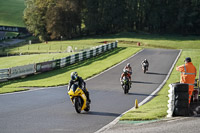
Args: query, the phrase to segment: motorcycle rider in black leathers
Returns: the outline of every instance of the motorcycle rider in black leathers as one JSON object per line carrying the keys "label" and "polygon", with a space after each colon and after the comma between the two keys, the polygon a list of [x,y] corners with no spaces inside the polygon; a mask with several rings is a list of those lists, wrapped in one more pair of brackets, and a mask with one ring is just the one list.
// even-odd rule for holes
{"label": "motorcycle rider in black leathers", "polygon": [[78,76],[78,73],[76,72],[72,72],[71,75],[71,79],[68,86],[68,92],[73,84],[77,84],[79,87],[80,88],[82,89],[85,94],[87,98],[87,100],[90,104],[91,101],[89,97],[89,93],[86,88],[86,84],[82,78],[83,77]]}

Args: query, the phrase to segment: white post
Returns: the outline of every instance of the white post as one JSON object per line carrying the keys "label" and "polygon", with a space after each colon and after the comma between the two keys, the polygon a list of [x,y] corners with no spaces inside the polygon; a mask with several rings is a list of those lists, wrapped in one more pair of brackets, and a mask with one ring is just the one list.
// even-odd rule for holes
{"label": "white post", "polygon": [[169,92],[168,98],[169,96],[168,105],[167,104],[168,108],[167,113],[168,113],[167,117],[172,117],[174,109],[174,104],[175,98],[174,94],[175,96],[174,91],[174,86],[173,88],[172,84],[169,85],[170,88],[168,92]]}

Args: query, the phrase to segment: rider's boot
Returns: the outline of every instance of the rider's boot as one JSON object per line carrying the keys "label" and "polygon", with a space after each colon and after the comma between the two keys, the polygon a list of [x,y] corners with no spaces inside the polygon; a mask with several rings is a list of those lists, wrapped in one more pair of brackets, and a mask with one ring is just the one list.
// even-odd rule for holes
{"label": "rider's boot", "polygon": [[89,97],[89,92],[88,91],[84,94],[86,94],[87,100],[90,104],[91,102],[91,101]]}

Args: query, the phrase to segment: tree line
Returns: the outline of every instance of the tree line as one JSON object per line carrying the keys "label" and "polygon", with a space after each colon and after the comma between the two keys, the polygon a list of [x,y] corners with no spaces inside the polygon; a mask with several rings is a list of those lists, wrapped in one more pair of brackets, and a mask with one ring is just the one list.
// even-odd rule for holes
{"label": "tree line", "polygon": [[36,36],[38,36],[41,40],[60,39],[63,37],[67,39],[83,35],[113,33],[124,31],[142,31],[152,33],[168,33],[187,34],[191,34],[200,35],[200,0],[108,0],[41,0],[25,0],[26,7],[24,11],[24,21],[28,30]]}

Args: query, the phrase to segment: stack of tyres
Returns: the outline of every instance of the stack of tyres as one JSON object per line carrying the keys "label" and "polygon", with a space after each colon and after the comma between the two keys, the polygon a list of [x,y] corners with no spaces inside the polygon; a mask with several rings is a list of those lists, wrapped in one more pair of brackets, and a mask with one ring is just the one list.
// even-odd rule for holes
{"label": "stack of tyres", "polygon": [[189,114],[189,105],[188,100],[189,102],[189,96],[188,91],[189,85],[187,84],[179,83],[175,83],[177,84],[173,84],[174,88],[175,95],[174,108],[173,116],[188,116]]}

